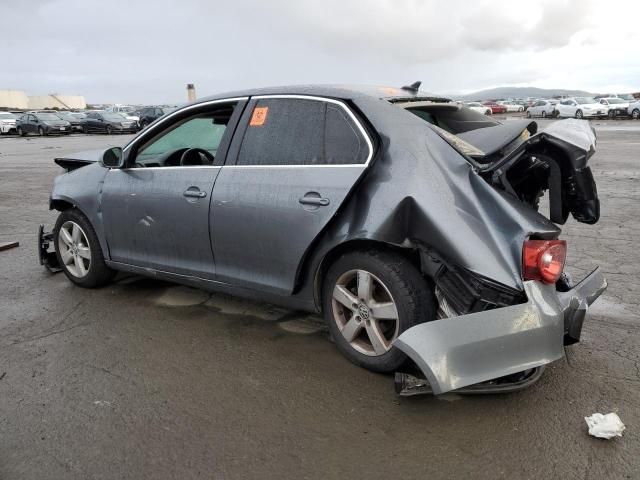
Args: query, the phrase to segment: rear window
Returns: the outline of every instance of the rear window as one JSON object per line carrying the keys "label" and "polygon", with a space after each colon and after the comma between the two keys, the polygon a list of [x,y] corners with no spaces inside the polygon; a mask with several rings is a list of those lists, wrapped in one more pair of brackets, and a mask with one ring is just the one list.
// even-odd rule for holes
{"label": "rear window", "polygon": [[498,122],[489,118],[485,115],[465,107],[460,107],[452,105],[441,105],[436,104],[424,106],[407,107],[407,110],[426,121],[450,133],[455,134],[461,133],[485,127],[495,126]]}
{"label": "rear window", "polygon": [[365,163],[369,152],[366,141],[348,113],[339,105],[323,101],[299,99],[272,98],[259,100],[249,114],[248,125],[242,142],[237,161],[237,165],[340,165]]}

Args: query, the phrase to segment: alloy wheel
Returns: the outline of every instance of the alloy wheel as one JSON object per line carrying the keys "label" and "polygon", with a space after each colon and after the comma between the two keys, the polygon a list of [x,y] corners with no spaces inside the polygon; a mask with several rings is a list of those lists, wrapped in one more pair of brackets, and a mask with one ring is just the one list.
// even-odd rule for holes
{"label": "alloy wheel", "polygon": [[78,224],[72,221],[66,221],[60,228],[58,235],[58,250],[63,263],[68,272],[75,277],[82,278],[88,274],[91,264],[91,252],[88,240],[85,232]]}
{"label": "alloy wheel", "polygon": [[632,112],[632,118],[635,119],[640,119],[640,110],[636,109],[635,108]]}
{"label": "alloy wheel", "polygon": [[396,304],[389,290],[380,279],[371,273],[364,270],[350,270],[341,275],[337,281],[332,294],[332,302],[333,318],[346,341],[357,351],[363,354],[371,356],[379,356],[388,352],[399,333],[400,326]]}

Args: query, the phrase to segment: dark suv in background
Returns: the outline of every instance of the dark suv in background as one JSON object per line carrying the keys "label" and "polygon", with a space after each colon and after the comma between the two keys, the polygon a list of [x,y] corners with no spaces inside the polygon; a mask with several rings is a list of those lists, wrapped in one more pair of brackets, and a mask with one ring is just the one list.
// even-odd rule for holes
{"label": "dark suv in background", "polygon": [[157,119],[166,114],[174,110],[174,108],[168,107],[147,107],[139,110],[139,124],[141,129],[144,128]]}

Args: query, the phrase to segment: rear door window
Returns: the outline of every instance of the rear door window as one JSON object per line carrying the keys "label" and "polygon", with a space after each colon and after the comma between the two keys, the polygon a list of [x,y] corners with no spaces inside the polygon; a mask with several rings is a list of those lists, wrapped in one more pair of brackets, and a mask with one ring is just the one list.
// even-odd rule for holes
{"label": "rear door window", "polygon": [[245,118],[247,125],[237,158],[237,165],[252,165],[271,166],[296,165],[300,166],[362,164],[366,162],[369,151],[365,138],[347,111],[340,105],[328,101],[294,98],[267,98],[258,100]]}

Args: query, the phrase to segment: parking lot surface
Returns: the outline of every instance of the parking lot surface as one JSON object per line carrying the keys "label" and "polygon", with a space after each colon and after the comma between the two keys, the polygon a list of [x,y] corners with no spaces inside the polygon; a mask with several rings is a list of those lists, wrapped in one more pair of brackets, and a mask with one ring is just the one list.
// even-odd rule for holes
{"label": "parking lot surface", "polygon": [[[538,383],[520,393],[488,396],[447,395],[400,398],[393,392],[393,378],[354,367],[336,351],[318,317],[137,277],[123,276],[107,288],[87,290],[72,286],[62,274],[50,275],[38,264],[35,233],[40,222],[52,226],[57,215],[47,210],[52,178],[63,171],[51,159],[62,154],[124,144],[130,136],[93,136],[0,138],[0,242],[18,240],[21,246],[0,253],[0,478],[4,479],[325,478],[404,478],[615,479],[640,478],[640,248],[640,121],[597,121],[598,151],[591,161],[602,204],[601,221],[593,227],[569,220],[562,235],[568,242],[568,269],[576,278],[600,264],[609,279],[609,288],[593,307],[584,328],[582,342],[567,348],[567,358],[552,364]],[[583,416],[616,411],[628,428],[623,437],[608,441],[589,438]]]}

